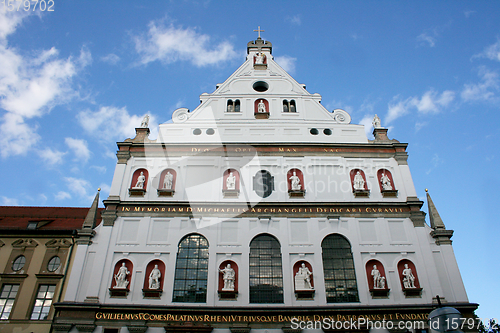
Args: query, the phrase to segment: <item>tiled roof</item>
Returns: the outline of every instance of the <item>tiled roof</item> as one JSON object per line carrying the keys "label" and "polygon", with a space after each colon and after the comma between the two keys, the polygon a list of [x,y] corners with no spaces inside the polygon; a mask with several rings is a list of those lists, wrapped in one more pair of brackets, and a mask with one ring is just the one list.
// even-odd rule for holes
{"label": "tiled roof", "polygon": [[[35,207],[13,206],[0,206],[0,229],[10,229],[27,230],[29,222],[38,222],[36,230],[73,230],[81,228],[89,209],[90,208],[62,207]],[[98,213],[100,217],[100,212],[104,209],[100,208]]]}

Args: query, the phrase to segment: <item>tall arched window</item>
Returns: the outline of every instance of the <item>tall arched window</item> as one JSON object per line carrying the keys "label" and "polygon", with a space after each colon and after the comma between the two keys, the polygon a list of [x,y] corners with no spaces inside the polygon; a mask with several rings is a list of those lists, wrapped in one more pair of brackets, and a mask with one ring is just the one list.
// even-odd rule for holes
{"label": "tall arched window", "polygon": [[208,263],[209,253],[208,255],[209,245],[207,239],[201,235],[197,234],[192,234],[183,238],[179,243],[176,264],[174,284],[173,295],[173,302],[206,303],[208,267]]}
{"label": "tall arched window", "polygon": [[283,303],[283,282],[282,263],[281,248],[280,244],[276,238],[270,235],[264,234],[255,237],[250,244],[249,276],[250,292],[250,303]]}
{"label": "tall arched window", "polygon": [[351,246],[347,239],[340,235],[336,234],[332,234],[325,237],[322,242],[322,253],[327,303],[359,302],[355,271]]}

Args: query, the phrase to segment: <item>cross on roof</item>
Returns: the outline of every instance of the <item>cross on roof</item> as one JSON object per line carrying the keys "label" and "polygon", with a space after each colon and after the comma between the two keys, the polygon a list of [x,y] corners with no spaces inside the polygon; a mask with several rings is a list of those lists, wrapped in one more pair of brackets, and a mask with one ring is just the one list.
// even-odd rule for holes
{"label": "cross on roof", "polygon": [[265,31],[266,30],[261,30],[259,25],[257,30],[253,30],[254,32],[258,32],[258,38],[261,39],[260,33]]}

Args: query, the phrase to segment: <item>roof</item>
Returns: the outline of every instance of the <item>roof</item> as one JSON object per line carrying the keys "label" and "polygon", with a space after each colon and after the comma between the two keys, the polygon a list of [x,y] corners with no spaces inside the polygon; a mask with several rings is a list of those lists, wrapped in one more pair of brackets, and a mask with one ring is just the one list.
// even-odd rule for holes
{"label": "roof", "polygon": [[[68,207],[37,207],[15,206],[0,206],[0,230],[29,230],[28,227],[29,222],[37,222],[36,230],[74,230],[81,229],[87,214],[90,208]],[[100,208],[99,213],[104,209]]]}

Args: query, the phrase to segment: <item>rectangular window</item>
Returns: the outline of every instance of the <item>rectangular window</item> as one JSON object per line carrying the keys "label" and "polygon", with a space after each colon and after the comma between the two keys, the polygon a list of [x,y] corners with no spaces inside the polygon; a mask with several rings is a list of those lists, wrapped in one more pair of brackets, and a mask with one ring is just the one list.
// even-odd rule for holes
{"label": "rectangular window", "polygon": [[47,320],[50,309],[54,295],[56,285],[40,285],[38,291],[34,306],[33,311],[31,315],[31,320]]}
{"label": "rectangular window", "polygon": [[0,296],[0,319],[5,320],[9,319],[10,314],[17,294],[19,288],[19,284],[4,284]]}

